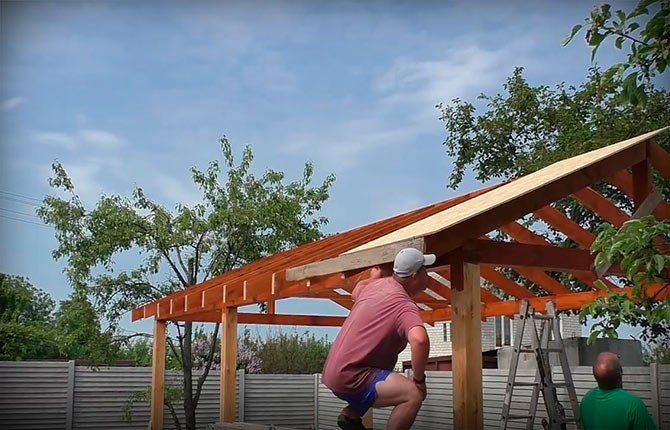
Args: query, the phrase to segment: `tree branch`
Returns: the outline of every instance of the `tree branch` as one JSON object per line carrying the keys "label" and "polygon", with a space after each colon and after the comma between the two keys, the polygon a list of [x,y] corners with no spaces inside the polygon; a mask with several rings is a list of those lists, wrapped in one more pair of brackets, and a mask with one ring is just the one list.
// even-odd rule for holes
{"label": "tree branch", "polygon": [[[216,323],[212,336],[212,340],[210,344],[210,349],[208,353],[207,360],[204,370],[202,374],[198,379],[197,384],[196,391],[194,397],[194,407],[197,407],[202,388],[211,368],[216,347],[216,341],[218,334],[220,324]],[[220,370],[223,371],[223,368]]]}
{"label": "tree branch", "polygon": [[200,265],[200,246],[201,246],[205,236],[206,236],[206,232],[203,232],[200,236],[197,243],[195,247],[195,258],[193,274],[193,284],[196,284]]}
{"label": "tree branch", "polygon": [[181,426],[179,418],[174,407],[171,402],[166,399],[164,399],[164,405],[168,408],[173,419],[173,421],[177,430],[181,430]]}
{"label": "tree branch", "polygon": [[166,250],[161,250],[161,252],[164,256],[168,262],[179,279],[184,288],[188,288],[190,286],[183,277],[181,273],[169,256],[169,255]]}
{"label": "tree branch", "polygon": [[629,39],[634,42],[637,43],[641,44],[645,46],[651,46],[649,43],[639,40],[629,35],[619,31],[618,31],[613,32],[613,33],[622,37]]}
{"label": "tree branch", "polygon": [[179,353],[177,352],[176,347],[173,342],[171,337],[168,336],[167,338],[168,344],[175,358],[178,362],[181,367],[182,364],[182,360]]}
{"label": "tree branch", "polygon": [[188,280],[189,285],[193,285],[194,284],[192,278],[191,271],[188,269],[183,261],[181,254],[181,251],[179,246],[177,246],[176,248],[177,258],[178,256],[178,261],[181,267],[185,274],[188,274],[189,279]]}

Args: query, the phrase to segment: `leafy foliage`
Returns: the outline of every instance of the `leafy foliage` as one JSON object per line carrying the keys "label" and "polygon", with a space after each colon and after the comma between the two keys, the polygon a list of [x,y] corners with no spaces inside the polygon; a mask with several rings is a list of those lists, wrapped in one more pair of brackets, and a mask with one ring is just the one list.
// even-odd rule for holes
{"label": "leafy foliage", "polygon": [[[479,98],[485,105],[484,113],[478,113],[474,104],[455,99],[451,103],[438,105],[447,133],[445,144],[449,156],[455,157],[454,168],[449,180],[449,186],[455,189],[460,183],[467,168],[472,168],[479,181],[497,179],[507,180],[531,173],[557,161],[663,127],[670,123],[670,94],[664,89],[649,88],[647,104],[641,105],[621,105],[618,101],[624,90],[621,82],[604,79],[598,69],[590,69],[587,81],[578,87],[570,87],[560,84],[553,89],[547,86],[532,86],[523,78],[523,69],[517,68],[503,86],[507,93],[490,96],[482,94]],[[636,298],[634,303],[622,295],[612,294],[582,312],[583,317],[605,318],[593,326],[593,337],[600,335],[614,336],[619,325],[624,323],[643,327],[644,339],[657,340],[665,336],[667,325],[664,319],[668,308],[667,301],[654,301]],[[622,235],[615,235],[611,228],[604,227],[598,241],[611,255],[607,257],[623,259],[622,251],[626,250],[631,271],[635,260],[645,258],[642,272],[646,272],[647,260],[660,265],[659,257],[652,257],[658,252],[647,248],[636,249],[637,242],[644,242],[660,232],[665,226],[645,220],[631,225]],[[566,198],[553,205],[585,229],[596,232],[602,220],[574,199]],[[597,183],[592,187],[626,211],[630,211],[633,205],[629,198],[607,183]],[[542,232],[549,241],[559,246],[576,247],[576,244],[551,227]],[[553,273],[551,275],[576,292],[587,287],[570,275]],[[661,188],[666,201],[670,199],[670,181],[658,175],[654,177],[655,185]],[[670,137],[665,133],[657,137],[657,141],[666,151],[670,151]],[[508,269],[507,275],[528,286],[528,282],[513,271]],[[538,220],[531,218],[524,221],[528,226]],[[615,242],[605,242],[616,236]]]}
{"label": "leafy foliage", "polygon": [[61,302],[59,307],[54,313],[55,303],[49,294],[35,287],[27,280],[21,277],[4,274],[0,274],[0,360],[48,359],[85,359],[92,363],[109,362],[115,359],[118,349],[116,342],[111,333],[102,330],[99,319],[87,298],[76,294]]}
{"label": "leafy foliage", "polygon": [[310,374],[322,372],[330,347],[330,343],[327,338],[317,339],[314,335],[307,332],[300,334],[296,332],[288,333],[279,331],[269,333],[264,339],[259,336],[254,338],[247,333],[243,341],[247,348],[256,352],[262,363],[262,373],[271,374]]}
{"label": "leafy foliage", "polygon": [[[569,35],[564,38],[562,46],[568,45],[582,28],[586,28],[585,37],[586,43],[592,47],[591,62],[595,59],[596,52],[603,42],[609,38],[613,38],[615,47],[620,50],[625,44],[631,43],[626,62],[612,65],[602,75],[603,80],[621,80],[623,88],[618,99],[635,105],[647,103],[648,92],[654,76],[665,73],[670,59],[670,0],[641,0],[633,10],[628,13],[618,9],[613,17],[610,4],[605,4],[593,9],[584,26],[580,24],[574,26]],[[648,19],[650,9],[656,9],[656,13]]]}
{"label": "leafy foliage", "polygon": [[[151,401],[151,387],[148,387],[143,390],[132,393],[126,399],[122,407],[122,416],[124,421],[128,423],[132,423],[134,409],[135,403],[147,403]],[[164,391],[164,405],[167,407],[171,414],[177,430],[181,430],[181,425],[174,405],[183,398],[183,389],[179,386],[175,384],[166,384]]]}
{"label": "leafy foliage", "polygon": [[[619,262],[622,269],[626,271],[627,278],[633,281],[633,293],[631,297],[611,290],[601,282],[599,286],[607,291],[607,297],[598,299],[593,303],[582,308],[580,315],[583,323],[588,315],[600,319],[591,329],[590,341],[602,335],[612,338],[617,338],[616,329],[623,323],[642,327],[641,340],[657,342],[665,346],[670,346],[670,294],[662,301],[657,301],[670,287],[670,255],[664,254],[664,247],[670,244],[670,222],[656,220],[652,215],[641,219],[627,221],[620,230],[606,223],[601,226],[597,237],[592,246],[592,251],[597,252],[596,264],[603,262],[612,263]],[[663,286],[661,290],[651,295],[647,288],[652,284],[659,284]]]}
{"label": "leafy foliage", "polygon": [[[202,202],[191,206],[179,204],[172,211],[147,196],[142,188],[137,187],[130,197],[115,195],[102,195],[92,210],[87,209],[76,194],[74,184],[60,163],[54,163],[50,184],[55,190],[68,195],[67,199],[55,195],[47,196],[38,212],[44,222],[54,227],[59,246],[53,251],[54,258],[67,260],[66,273],[76,291],[93,298],[97,310],[105,316],[111,327],[117,326],[120,317],[135,307],[197,284],[259,258],[320,238],[320,228],[327,222],[327,218],[317,215],[328,195],[335,176],[329,174],[320,185],[312,186],[313,165],[306,163],[301,179],[286,183],[284,173],[269,169],[258,177],[251,170],[253,155],[250,146],[244,149],[239,165],[235,163],[232,147],[224,136],[220,140],[225,174],[218,160],[211,161],[206,171],[191,168],[193,180],[203,194]],[[192,377],[193,359],[192,350],[193,324],[189,322],[176,325],[177,343],[168,337],[168,345],[182,367],[185,417],[185,429],[195,429],[195,412],[202,387],[211,366],[215,350],[209,349],[203,373],[195,382]],[[138,263],[128,270],[121,270],[115,262],[116,256],[131,253]],[[217,323],[212,334],[214,340],[220,327]]]}
{"label": "leafy foliage", "polygon": [[653,363],[666,364],[670,364],[670,346],[658,345],[652,345],[644,348],[643,353],[643,359],[646,365]]}
{"label": "leafy foliage", "polygon": [[[552,88],[543,85],[531,86],[523,76],[523,68],[516,68],[503,85],[506,94],[487,95],[481,94],[478,98],[485,106],[484,113],[478,113],[474,104],[456,98],[450,103],[437,105],[446,129],[445,146],[449,157],[455,157],[453,170],[449,178],[449,187],[455,189],[462,181],[466,168],[471,167],[479,181],[514,178],[533,172],[557,161],[662,127],[670,123],[670,94],[664,90],[652,90],[649,94],[649,102],[644,106],[621,106],[615,99],[623,92],[620,84],[601,81],[602,74],[596,69],[590,69],[587,81],[578,87],[559,84]],[[659,137],[658,141],[666,150],[670,148],[670,140],[666,134]]]}

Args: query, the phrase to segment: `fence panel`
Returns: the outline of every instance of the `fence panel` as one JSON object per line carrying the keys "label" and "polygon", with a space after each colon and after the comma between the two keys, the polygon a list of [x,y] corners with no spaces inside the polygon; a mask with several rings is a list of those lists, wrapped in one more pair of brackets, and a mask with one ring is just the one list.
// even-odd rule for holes
{"label": "fence panel", "polygon": [[659,427],[663,430],[670,430],[670,365],[660,365],[659,368],[659,392],[660,416],[661,424]]}
{"label": "fence panel", "polygon": [[[441,429],[453,429],[452,372],[427,372],[427,383],[428,395],[420,410],[413,428],[418,430]],[[483,395],[484,429],[497,429],[501,418],[502,406],[508,374],[508,369],[483,369]],[[642,399],[653,417],[656,412],[650,377],[649,367],[626,367],[624,371],[623,383],[625,389]],[[320,430],[337,430],[336,419],[344,403],[335,397],[324,385],[319,384],[318,419]],[[660,403],[662,422],[661,429],[670,428],[670,366],[659,366]],[[579,400],[591,389],[596,386],[591,367],[573,367],[572,372],[577,395]],[[524,415],[528,413],[532,391],[530,387],[519,387],[514,390],[512,406],[510,413],[516,415]],[[391,408],[383,408],[374,410],[374,428],[385,428]],[[542,419],[548,417],[540,394],[534,429],[542,430]],[[517,373],[519,382],[532,382],[535,377],[535,370],[521,369]],[[567,391],[563,388],[557,388],[558,396],[566,409],[567,415],[571,415]],[[563,382],[563,377],[560,367],[553,367],[552,371],[555,382]],[[526,426],[521,422],[513,422],[507,427],[513,429],[522,429]],[[576,425],[568,425],[573,430]]]}
{"label": "fence panel", "polygon": [[27,362],[0,362],[0,427],[11,429],[43,429],[66,428],[68,405],[68,362]]}
{"label": "fence panel", "polygon": [[264,424],[274,424],[299,429],[308,429],[314,424],[314,407],[315,403],[314,388],[314,375],[264,375],[246,374],[244,385],[245,396],[244,401],[244,422]]}
{"label": "fence panel", "polygon": [[[104,368],[94,369],[78,365],[75,376],[74,411],[74,429],[90,429],[103,427],[107,429],[146,429],[150,419],[150,402],[135,402],[132,408],[132,418],[130,422],[124,420],[123,408],[132,393],[144,390],[151,385],[151,368]],[[196,413],[197,428],[205,428],[206,424],[217,422],[219,413],[219,371],[211,371],[204,385]],[[166,385],[181,386],[181,377],[173,372],[166,372]],[[166,406],[164,410],[164,424],[166,429],[176,429],[171,413]],[[180,399],[174,406],[182,426],[184,422],[183,405]],[[194,382],[201,373],[194,371]]]}

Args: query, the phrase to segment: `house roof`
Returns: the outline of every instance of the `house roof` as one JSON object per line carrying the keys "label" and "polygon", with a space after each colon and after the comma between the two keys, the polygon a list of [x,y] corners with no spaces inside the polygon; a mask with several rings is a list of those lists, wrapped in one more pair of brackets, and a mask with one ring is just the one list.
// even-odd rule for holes
{"label": "house roof", "polygon": [[[408,245],[438,254],[438,261],[431,269],[428,289],[416,298],[427,322],[450,319],[450,263],[465,255],[481,264],[482,316],[509,315],[518,312],[520,299],[530,299],[536,308],[542,309],[547,300],[555,301],[557,309],[576,309],[604,294],[594,289],[593,259],[588,250],[595,236],[554,208],[551,203],[567,197],[573,198],[605,220],[619,226],[631,217],[589,186],[604,179],[633,199],[638,207],[651,192],[651,169],[670,179],[670,156],[652,140],[667,127],[558,162],[523,177],[324,238],[256,261],[133,310],[133,321],[153,316],[159,319],[191,321],[220,321],[220,309],[293,297],[309,297],[330,300],[351,309],[352,303],[349,293],[358,281],[369,276],[372,267],[389,264],[398,250]],[[320,325],[340,325],[342,317],[277,315],[240,314],[239,322]],[[557,248],[550,245],[543,236],[516,221],[531,213],[546,225],[557,230],[574,241],[578,248]],[[588,287],[588,291],[571,291],[550,274],[557,271],[569,273]],[[537,286],[540,292],[533,292],[508,277],[499,267],[511,268]],[[663,201],[648,208],[659,218],[670,219],[670,204]],[[485,235],[495,230],[504,232],[513,242],[494,242]],[[615,265],[608,273],[622,275]],[[627,171],[634,165],[633,174]]]}

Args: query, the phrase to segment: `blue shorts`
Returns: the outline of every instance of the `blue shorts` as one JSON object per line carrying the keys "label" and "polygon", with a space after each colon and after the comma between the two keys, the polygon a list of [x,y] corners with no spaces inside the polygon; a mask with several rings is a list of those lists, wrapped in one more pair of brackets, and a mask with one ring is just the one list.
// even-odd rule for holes
{"label": "blue shorts", "polygon": [[334,393],[337,397],[346,402],[362,417],[367,412],[377,399],[377,394],[375,384],[384,380],[393,372],[385,369],[379,369],[372,380],[359,392],[351,394],[352,393],[342,394]]}

